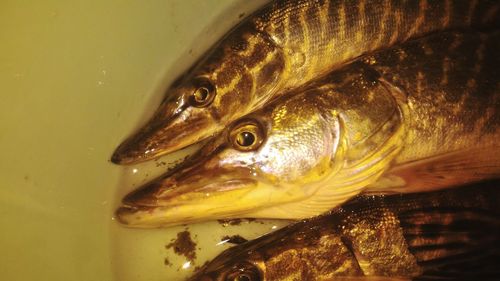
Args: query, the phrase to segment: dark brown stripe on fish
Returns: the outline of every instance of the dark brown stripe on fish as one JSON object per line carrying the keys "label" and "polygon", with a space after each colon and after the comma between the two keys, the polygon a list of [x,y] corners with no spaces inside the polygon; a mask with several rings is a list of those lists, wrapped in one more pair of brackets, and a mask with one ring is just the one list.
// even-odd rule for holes
{"label": "dark brown stripe on fish", "polygon": [[351,5],[347,4],[344,9],[345,15],[345,21],[347,25],[351,24],[352,23],[358,23],[358,28],[355,31],[354,37],[353,35],[354,40],[354,44],[361,41],[362,38],[364,37],[362,26],[359,22],[361,22],[360,11],[360,7],[364,9],[364,7],[359,4],[357,5]]}
{"label": "dark brown stripe on fish", "polygon": [[277,78],[278,80],[278,75],[282,72],[285,66],[285,61],[284,63],[283,57],[279,56],[281,57],[276,57],[271,61],[262,67],[259,71],[256,78],[256,81],[258,85],[262,85],[262,83],[267,83],[272,81],[276,81]]}
{"label": "dark brown stripe on fish", "polygon": [[[321,23],[320,16],[321,18],[319,6],[317,5],[309,5],[305,10],[305,17],[307,26],[309,31],[316,30],[321,30],[323,27]],[[306,36],[313,37],[310,33]],[[323,39],[323,36],[319,38]]]}
{"label": "dark brown stripe on fish", "polygon": [[[481,44],[475,48],[475,61],[471,62],[472,76],[467,81],[470,86],[467,88],[468,94],[464,104],[465,111],[471,115],[470,118],[477,118],[472,120],[477,120],[472,129],[479,130],[483,135],[491,132],[495,125],[500,123],[500,102],[497,95],[492,94],[500,92],[500,85],[498,81],[500,74],[498,66],[500,65],[500,58],[498,55],[484,61],[484,55],[498,52],[500,45],[499,40],[495,40],[489,39],[485,36],[481,36]],[[479,104],[473,101],[473,96],[479,94],[485,97],[490,97],[488,102]]]}
{"label": "dark brown stripe on fish", "polygon": [[[248,73],[245,72],[241,74],[241,78],[237,82],[234,88],[239,90],[238,91],[234,91],[234,95],[238,95],[240,100],[242,100],[246,102],[250,102],[253,96],[247,94],[251,92],[255,82],[252,76]],[[221,107],[230,109],[239,107],[239,104],[234,102],[234,96],[228,95],[224,95],[215,99],[220,105]],[[215,113],[215,111],[211,111],[212,116],[215,120],[219,120],[223,117]]]}
{"label": "dark brown stripe on fish", "polygon": [[480,11],[479,14],[482,15],[483,15],[482,18],[481,22],[482,24],[490,22],[494,22],[494,21],[498,22],[499,11],[500,9],[500,4],[497,4],[495,7],[488,9],[485,11]]}
{"label": "dark brown stripe on fish", "polygon": [[329,23],[326,27],[323,27],[324,31],[328,36],[324,37],[326,42],[328,42],[324,45],[329,45],[332,40],[334,45],[336,40],[330,35],[335,34],[337,34],[338,26],[339,25],[334,25],[330,23],[337,23],[339,22],[339,10],[341,10],[337,8],[338,2],[332,1],[328,1],[330,2],[328,6],[325,6],[325,8],[328,8],[326,15],[327,15],[326,19],[326,23]]}
{"label": "dark brown stripe on fish", "polygon": [[[314,50],[314,52],[319,52],[319,48],[322,46],[319,43],[325,40],[324,35],[325,37],[325,32],[319,32],[319,37],[316,31],[321,31],[323,28],[320,17],[321,17],[319,5],[310,4],[306,9],[303,18],[305,21],[307,33],[306,36],[308,45],[305,50]],[[312,57],[310,63],[316,64],[317,62],[313,60],[321,59],[317,57]]]}
{"label": "dark brown stripe on fish", "polygon": [[369,2],[363,1],[357,2],[344,0],[318,1],[292,0],[279,0],[272,3],[254,20],[257,30],[268,33],[278,45],[284,48],[287,59],[292,61],[296,58],[290,53],[304,52],[304,60],[309,63],[307,67],[298,69],[294,66],[285,69],[292,72],[288,77],[294,77],[292,84],[297,84],[312,75],[322,73],[331,67],[327,61],[331,61],[331,65],[348,61],[366,52],[388,46],[407,39],[443,29],[466,26],[469,19],[472,24],[478,24],[475,18],[483,14],[494,19],[496,12],[490,10],[496,4],[489,2],[479,2],[475,4],[471,12],[470,0],[465,6],[462,1],[448,0],[444,1],[430,0],[412,1],[404,0],[376,0]]}
{"label": "dark brown stripe on fish", "polygon": [[[422,38],[419,43],[411,42],[405,45],[405,56],[399,51],[385,52],[383,56],[374,55],[375,67],[381,71],[385,77],[408,92],[409,96],[414,98],[418,104],[415,110],[420,111],[426,116],[419,116],[433,125],[440,120],[450,124],[462,124],[464,133],[468,134],[477,131],[478,139],[482,134],[493,133],[500,121],[499,104],[497,93],[500,91],[498,83],[500,58],[493,55],[500,46],[497,32],[482,35],[472,33],[468,33],[465,41],[462,34],[456,33],[447,40],[432,40],[440,34],[429,37],[422,43]],[[441,140],[443,144],[452,140],[449,137],[444,136]],[[400,69],[400,65],[411,66],[406,69]],[[410,77],[400,77],[399,73],[403,73]],[[459,121],[467,119],[475,122],[468,122]],[[407,83],[409,81],[415,81],[413,85]],[[438,88],[429,86],[439,84]],[[426,58],[425,62],[421,60],[422,56]],[[394,66],[394,62],[399,62],[399,65]],[[486,54],[490,54],[486,60]]]}
{"label": "dark brown stripe on fish", "polygon": [[243,62],[246,66],[247,69],[251,69],[257,66],[263,62],[272,51],[272,50],[266,42],[258,42],[255,46],[253,51],[250,55],[243,57],[242,58]]}
{"label": "dark brown stripe on fish", "polygon": [[449,10],[447,10],[447,2],[441,0],[440,3],[435,3],[434,5],[430,4],[428,8],[426,8],[425,18],[424,21],[435,21],[437,27],[438,26],[445,27],[448,25],[444,25],[443,22],[449,22],[449,16],[450,18]]}
{"label": "dark brown stripe on fish", "polygon": [[470,0],[470,5],[467,11],[468,11],[468,14],[466,18],[466,22],[469,24],[473,23],[472,22],[473,16],[478,3],[478,0],[472,0],[471,2]]}
{"label": "dark brown stripe on fish", "polygon": [[387,30],[389,25],[389,21],[391,16],[391,9],[392,5],[391,0],[383,0],[381,5],[382,13],[382,17],[377,21],[379,22],[375,25],[378,26],[378,32],[377,30],[375,34],[377,34],[377,39],[373,42],[371,47],[369,48],[373,50],[378,48],[378,46],[382,43],[384,39],[388,34]]}

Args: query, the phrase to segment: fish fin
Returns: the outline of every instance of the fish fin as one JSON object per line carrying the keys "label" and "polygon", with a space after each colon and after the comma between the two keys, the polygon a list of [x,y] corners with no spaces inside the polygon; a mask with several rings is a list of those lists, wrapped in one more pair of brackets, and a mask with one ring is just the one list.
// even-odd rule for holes
{"label": "fish fin", "polygon": [[393,192],[402,193],[410,193],[430,191],[452,187],[488,179],[500,177],[500,146],[489,146],[491,147],[474,148],[457,151],[399,165],[394,166],[375,182],[367,187],[366,193],[389,193]]}
{"label": "fish fin", "polygon": [[417,258],[417,262],[423,270],[423,274],[417,280],[491,280],[500,276],[500,217],[498,211],[476,206],[462,207],[437,207],[433,205],[420,209],[403,212],[398,215],[401,227],[411,253]]}

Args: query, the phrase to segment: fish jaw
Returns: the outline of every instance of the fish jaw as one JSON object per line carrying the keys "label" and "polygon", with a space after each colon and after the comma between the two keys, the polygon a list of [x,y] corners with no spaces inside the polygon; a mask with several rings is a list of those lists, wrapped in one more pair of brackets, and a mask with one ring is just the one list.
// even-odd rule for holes
{"label": "fish jaw", "polygon": [[[198,222],[205,220],[226,218],[225,216],[216,214],[229,212],[234,213],[232,206],[221,204],[224,200],[231,202],[235,202],[251,190],[251,188],[246,188],[222,194],[216,197],[212,197],[212,200],[207,200],[202,197],[207,194],[199,193],[195,193],[185,194],[183,198],[178,198],[181,200],[171,200],[170,206],[124,206],[119,208],[116,212],[117,219],[124,225],[136,228],[156,228],[173,226],[183,224]],[[168,202],[164,202],[160,205],[164,205]]]}
{"label": "fish jaw", "polygon": [[[247,213],[260,209],[273,204],[278,204],[284,201],[297,200],[297,192],[290,192],[287,194],[279,191],[275,195],[270,196],[270,189],[277,189],[274,186],[255,181],[243,179],[236,181],[224,183],[228,190],[216,190],[213,192],[203,192],[203,190],[179,193],[172,197],[168,198],[156,199],[157,205],[150,204],[156,200],[141,198],[134,198],[138,202],[149,202],[143,205],[131,204],[132,198],[127,198],[128,202],[116,211],[116,218],[123,224],[130,227],[139,228],[158,228],[218,219],[228,219],[245,217]],[[285,194],[289,198],[284,198]]]}
{"label": "fish jaw", "polygon": [[208,161],[204,163],[188,167],[183,170],[174,171],[165,177],[155,180],[142,188],[127,195],[123,200],[123,206],[116,211],[116,218],[124,225],[137,228],[150,228],[171,226],[217,219],[228,219],[245,217],[257,210],[264,208],[298,200],[302,200],[310,195],[299,185],[279,186],[263,179],[250,168],[240,167],[229,169],[212,166],[213,161]]}
{"label": "fish jaw", "polygon": [[[305,101],[300,97],[286,100],[285,104],[258,112],[229,126],[226,131],[209,141],[194,155],[183,162],[180,167],[125,197],[123,201],[124,206],[117,211],[117,219],[124,224],[133,227],[160,227],[216,219],[225,219],[246,217],[275,218],[290,218],[290,210],[286,208],[280,213],[275,212],[275,208],[310,198],[325,184],[324,180],[333,177],[344,163],[343,158],[342,131],[339,119],[335,116],[325,117],[319,109],[315,97]],[[255,150],[242,151],[235,145],[234,132],[247,127],[260,128],[261,133],[256,134],[264,140]],[[301,214],[293,218],[301,218],[305,216]],[[305,145],[314,141],[314,146]],[[294,110],[300,106],[300,112]]]}
{"label": "fish jaw", "polygon": [[146,125],[141,128],[138,132],[127,139],[116,149],[111,158],[112,163],[124,165],[147,161],[178,150],[203,140],[204,139],[219,130],[220,124],[206,111],[193,107],[188,106],[186,101],[181,97],[163,102],[157,110],[155,114]]}

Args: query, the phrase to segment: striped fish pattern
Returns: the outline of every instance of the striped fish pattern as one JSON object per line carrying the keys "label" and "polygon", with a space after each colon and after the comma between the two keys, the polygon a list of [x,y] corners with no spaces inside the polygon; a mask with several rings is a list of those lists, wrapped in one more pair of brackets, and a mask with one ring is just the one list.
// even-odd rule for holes
{"label": "striped fish pattern", "polygon": [[[498,280],[500,273],[498,265],[500,254],[500,191],[497,180],[476,185],[438,192],[385,196],[361,196],[325,215],[291,225],[257,239],[230,248],[204,266],[189,280],[244,280],[248,281],[269,280],[348,280],[387,280],[448,280]],[[396,279],[383,279],[383,277],[395,277]]]}
{"label": "striped fish pattern", "polygon": [[116,216],[122,223],[134,227],[158,227],[206,220],[248,217],[259,218],[301,219],[321,214],[361,193],[419,192],[447,188],[500,176],[500,88],[498,68],[500,61],[497,51],[500,47],[499,32],[493,31],[487,33],[467,32],[441,32],[370,54],[269,104],[263,108],[236,121],[173,171],[167,173],[126,196]]}
{"label": "striped fish pattern", "polygon": [[119,146],[112,157],[113,163],[128,164],[149,160],[164,154],[177,150],[211,136],[222,130],[235,120],[262,107],[270,101],[357,58],[361,55],[437,31],[468,28],[487,29],[499,26],[499,2],[494,0],[421,0],[417,1],[405,0],[278,0],[270,3],[245,19],[202,57],[188,72],[184,74],[168,89],[165,99],[151,120],[138,132]]}

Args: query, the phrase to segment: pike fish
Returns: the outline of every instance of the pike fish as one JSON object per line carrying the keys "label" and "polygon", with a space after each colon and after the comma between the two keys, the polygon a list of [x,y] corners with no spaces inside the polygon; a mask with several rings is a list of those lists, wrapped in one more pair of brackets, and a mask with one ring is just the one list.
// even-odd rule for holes
{"label": "pike fish", "polygon": [[362,192],[383,193],[429,191],[500,176],[500,84],[499,67],[500,32],[442,32],[416,40],[367,56],[268,105],[234,122],[178,167],[126,196],[116,214],[119,221],[133,227],[159,227],[214,219],[251,218],[301,219],[321,214]]}
{"label": "pike fish", "polygon": [[359,196],[327,214],[294,224],[251,241],[232,247],[201,268],[190,280],[213,281],[306,280],[394,280],[437,280],[500,280],[500,184],[499,180],[480,184],[433,192],[384,196]]}
{"label": "pike fish", "polygon": [[268,4],[244,20],[217,43],[189,70],[176,81],[166,92],[166,97],[149,122],[119,146],[111,158],[114,163],[129,164],[148,160],[182,148],[207,138],[221,131],[237,119],[264,106],[270,101],[309,81],[326,74],[336,67],[341,66],[364,54],[433,32],[457,28],[487,28],[498,27],[500,23],[499,2],[495,0],[468,1],[462,0],[423,0],[415,1],[393,0],[278,0]]}

